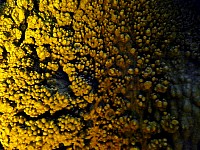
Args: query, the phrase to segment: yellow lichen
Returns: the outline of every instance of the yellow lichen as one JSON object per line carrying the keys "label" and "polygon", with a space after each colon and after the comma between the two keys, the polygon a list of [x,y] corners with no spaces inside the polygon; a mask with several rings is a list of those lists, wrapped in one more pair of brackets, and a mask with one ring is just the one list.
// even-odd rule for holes
{"label": "yellow lichen", "polygon": [[[165,147],[170,147],[164,137],[157,142],[154,135],[163,137],[162,133],[172,134],[177,131],[179,122],[168,113],[164,113],[168,106],[167,100],[162,98],[168,89],[169,82],[164,75],[166,69],[163,65],[162,58],[169,42],[169,34],[167,26],[172,25],[167,22],[167,15],[162,16],[163,12],[168,13],[160,2],[159,6],[156,0],[138,0],[134,1],[102,0],[97,1],[87,0],[40,0],[36,1],[28,0],[8,0],[4,13],[0,15],[0,113],[0,137],[2,145],[7,149],[55,149],[62,145],[70,149],[141,149],[153,148],[153,145]],[[161,118],[155,116],[161,115]]]}

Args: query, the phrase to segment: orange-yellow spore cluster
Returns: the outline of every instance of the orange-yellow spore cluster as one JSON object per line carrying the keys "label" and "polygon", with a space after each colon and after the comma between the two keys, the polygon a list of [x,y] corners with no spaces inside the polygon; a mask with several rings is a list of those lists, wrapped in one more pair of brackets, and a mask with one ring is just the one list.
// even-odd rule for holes
{"label": "orange-yellow spore cluster", "polygon": [[161,118],[162,114],[167,112],[167,101],[162,98],[168,87],[168,82],[163,75],[167,69],[162,61],[163,52],[168,44],[174,37],[169,29],[170,25],[167,21],[169,15],[161,4],[157,6],[158,0],[138,0],[134,1],[130,0],[101,0],[97,1],[87,0],[76,1],[68,0],[39,0],[34,2],[30,0],[8,0],[4,12],[0,17],[0,57],[0,94],[1,102],[0,110],[1,114],[0,119],[1,130],[0,135],[2,145],[7,149],[52,149],[57,148],[62,144],[70,149],[141,149],[145,149],[160,145],[170,149],[170,145],[165,138],[157,140],[153,136],[164,132],[175,133],[178,128],[178,121],[166,116]]}

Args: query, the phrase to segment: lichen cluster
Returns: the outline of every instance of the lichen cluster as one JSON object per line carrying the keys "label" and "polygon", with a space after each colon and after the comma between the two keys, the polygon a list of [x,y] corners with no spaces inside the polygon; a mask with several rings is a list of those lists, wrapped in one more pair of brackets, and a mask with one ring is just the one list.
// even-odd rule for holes
{"label": "lichen cluster", "polygon": [[0,114],[0,138],[4,149],[42,149],[46,150],[62,147],[69,149],[128,149],[135,150],[172,149],[171,137],[179,128],[179,121],[170,113],[166,94],[168,90],[169,82],[165,75],[168,70],[168,66],[163,60],[167,47],[175,38],[175,28],[170,22],[173,12],[167,10],[174,7],[168,1],[152,0],[73,0],[7,0],[6,4],[0,17]]}

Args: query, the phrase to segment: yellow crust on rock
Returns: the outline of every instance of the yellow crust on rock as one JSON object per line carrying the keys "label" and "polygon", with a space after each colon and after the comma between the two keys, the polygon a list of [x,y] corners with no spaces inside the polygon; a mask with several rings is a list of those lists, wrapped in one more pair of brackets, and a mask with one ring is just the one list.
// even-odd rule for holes
{"label": "yellow crust on rock", "polygon": [[[152,149],[156,147],[171,149],[171,146],[166,137],[162,137],[163,132],[173,134],[178,130],[179,122],[167,111],[167,100],[162,98],[168,88],[167,80],[164,76],[166,70],[162,69],[167,65],[161,61],[168,43],[173,40],[171,26],[167,19],[171,12],[166,11],[164,6],[169,2],[162,3],[158,0],[83,0],[44,0],[8,0],[4,12],[0,17],[0,117],[0,138],[4,149],[13,149],[28,150],[37,149],[48,150],[57,148],[63,144],[68,149],[129,149],[133,150],[144,149]],[[161,135],[159,140],[154,135]]]}

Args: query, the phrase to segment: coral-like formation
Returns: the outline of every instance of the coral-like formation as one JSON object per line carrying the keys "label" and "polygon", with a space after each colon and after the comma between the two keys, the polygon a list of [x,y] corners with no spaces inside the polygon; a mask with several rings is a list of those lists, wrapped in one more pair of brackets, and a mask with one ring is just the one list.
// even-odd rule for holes
{"label": "coral-like formation", "polygon": [[[171,81],[168,73],[170,69],[169,62],[164,61],[171,42],[176,39],[176,28],[173,24],[176,11],[170,0],[164,2],[159,0],[36,0],[7,0],[0,16],[0,135],[1,143],[5,149],[40,149],[47,150],[59,148],[74,149],[113,149],[150,150],[164,149],[169,150],[175,147],[173,141],[178,141],[175,137],[180,129],[180,120],[170,107],[172,103],[168,96],[169,88]],[[178,54],[172,52],[171,58],[175,58]]]}

